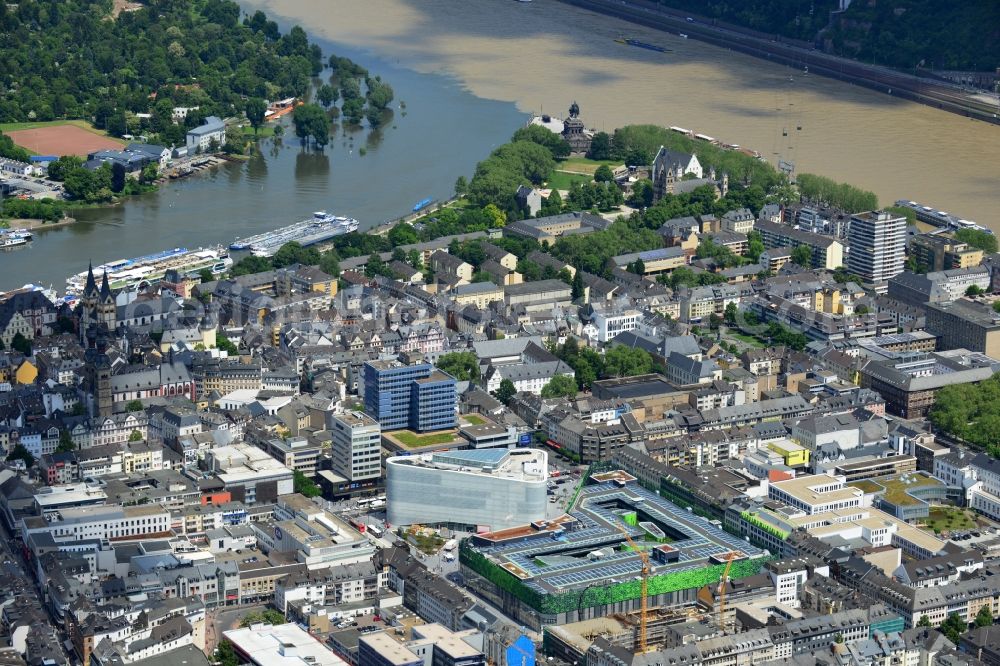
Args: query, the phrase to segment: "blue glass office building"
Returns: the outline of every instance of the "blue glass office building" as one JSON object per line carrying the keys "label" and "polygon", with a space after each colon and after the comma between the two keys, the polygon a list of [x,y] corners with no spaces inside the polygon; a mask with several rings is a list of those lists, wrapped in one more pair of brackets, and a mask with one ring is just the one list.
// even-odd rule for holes
{"label": "blue glass office building", "polygon": [[428,363],[404,364],[397,361],[375,361],[364,364],[364,395],[365,411],[379,422],[383,431],[409,429],[419,432],[456,428],[456,380]]}

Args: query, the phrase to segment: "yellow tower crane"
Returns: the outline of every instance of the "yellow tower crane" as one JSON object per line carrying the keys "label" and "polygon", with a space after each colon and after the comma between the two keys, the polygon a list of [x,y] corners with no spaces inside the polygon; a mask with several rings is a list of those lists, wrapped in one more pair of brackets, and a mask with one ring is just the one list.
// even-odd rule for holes
{"label": "yellow tower crane", "polygon": [[727,589],[726,584],[733,561],[737,554],[737,551],[730,551],[726,558],[726,565],[723,573],[721,577],[717,591],[719,598],[719,626],[723,633],[726,629],[724,615],[724,608]]}
{"label": "yellow tower crane", "polygon": [[641,576],[640,627],[639,631],[637,652],[641,654],[647,652],[647,642],[648,578],[651,568],[648,554],[645,550],[641,550],[624,527],[618,526],[619,531],[624,535],[628,543],[635,551],[642,561]]}

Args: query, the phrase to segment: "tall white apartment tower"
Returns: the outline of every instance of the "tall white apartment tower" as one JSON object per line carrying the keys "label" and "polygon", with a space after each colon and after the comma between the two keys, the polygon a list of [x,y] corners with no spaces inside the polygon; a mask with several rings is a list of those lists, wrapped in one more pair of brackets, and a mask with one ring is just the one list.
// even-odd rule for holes
{"label": "tall white apartment tower", "polygon": [[876,211],[856,214],[851,218],[848,236],[850,250],[848,254],[847,267],[850,272],[870,282],[883,282],[904,271],[906,240],[906,218],[895,216],[885,211]]}

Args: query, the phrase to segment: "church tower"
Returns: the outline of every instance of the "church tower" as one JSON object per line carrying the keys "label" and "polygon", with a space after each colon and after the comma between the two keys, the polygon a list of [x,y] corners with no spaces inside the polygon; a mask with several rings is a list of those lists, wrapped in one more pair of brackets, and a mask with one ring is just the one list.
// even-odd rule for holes
{"label": "church tower", "polygon": [[88,273],[86,282],[80,302],[80,321],[79,330],[81,339],[81,343],[85,343],[87,339],[87,332],[91,325],[96,324],[96,309],[100,296],[100,292],[97,286],[91,262],[88,268]]}
{"label": "church tower", "polygon": [[99,325],[110,331],[114,330],[117,324],[117,311],[116,300],[110,288],[107,275],[105,271],[96,307],[96,320]]}
{"label": "church tower", "polygon": [[[91,398],[91,416],[101,418],[111,416],[113,411],[113,394],[111,381],[112,373],[112,368],[110,360],[106,352],[106,340],[102,338],[92,347],[85,352],[85,388]],[[89,335],[95,337],[95,327],[91,327]]]}

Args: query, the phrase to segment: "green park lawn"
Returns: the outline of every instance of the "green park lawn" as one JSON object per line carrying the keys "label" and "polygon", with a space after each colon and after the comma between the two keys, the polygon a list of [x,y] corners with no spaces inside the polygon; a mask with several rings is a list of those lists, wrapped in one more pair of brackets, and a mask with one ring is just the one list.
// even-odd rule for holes
{"label": "green park lawn", "polygon": [[566,171],[556,170],[550,176],[547,183],[548,187],[559,190],[568,190],[573,182],[578,182],[585,185],[593,180],[592,176],[578,173],[571,173]]}
{"label": "green park lawn", "polygon": [[0,123],[0,131],[5,132],[30,129],[36,129],[55,126],[66,125],[72,125],[96,134],[103,136],[108,136],[106,132],[93,127],[88,121],[77,119],[71,120],[60,120],[46,121],[26,122]]}
{"label": "green park lawn", "polygon": [[622,161],[608,160],[594,160],[584,157],[570,157],[558,162],[557,167],[561,170],[588,174],[593,175],[597,168],[603,165],[607,165],[613,169],[622,165]]}
{"label": "green park lawn", "polygon": [[[273,137],[275,134],[275,123],[267,123],[260,126],[255,134],[253,127],[249,125],[239,127],[240,132],[249,139],[255,139]],[[284,132],[288,133],[287,127]]]}
{"label": "green park lawn", "polygon": [[755,348],[762,348],[766,345],[756,337],[730,329],[726,332],[725,337],[733,338]]}

